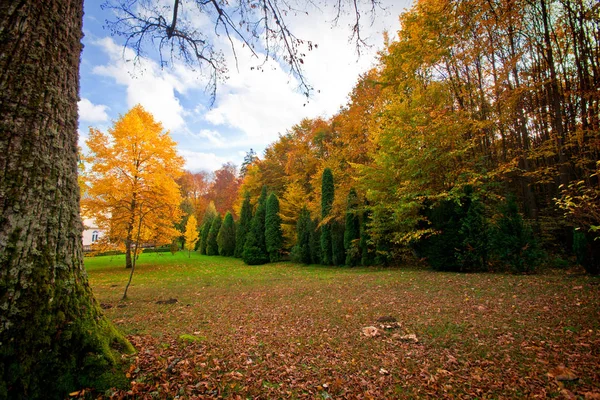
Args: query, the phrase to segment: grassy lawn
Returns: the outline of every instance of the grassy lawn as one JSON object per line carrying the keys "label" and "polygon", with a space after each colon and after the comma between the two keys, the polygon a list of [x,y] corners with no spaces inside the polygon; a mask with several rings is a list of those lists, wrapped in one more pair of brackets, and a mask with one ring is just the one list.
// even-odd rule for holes
{"label": "grassy lawn", "polygon": [[[86,258],[86,265],[93,290],[109,317],[127,334],[138,350],[130,370],[132,385],[130,393],[139,398],[201,398],[212,397],[235,398],[508,398],[570,396],[589,397],[600,393],[600,279],[577,275],[511,276],[507,275],[442,273],[416,269],[346,268],[296,265],[289,262],[248,267],[238,259],[167,253],[141,254],[126,302],[119,302],[129,275],[122,256]],[[378,337],[367,337],[362,332],[362,327],[379,326],[378,317],[393,316],[401,327],[382,331]],[[560,381],[551,376],[561,374],[560,365],[572,370],[578,380]],[[401,337],[415,333],[418,343]],[[173,298],[179,300],[173,304],[155,303]]]}

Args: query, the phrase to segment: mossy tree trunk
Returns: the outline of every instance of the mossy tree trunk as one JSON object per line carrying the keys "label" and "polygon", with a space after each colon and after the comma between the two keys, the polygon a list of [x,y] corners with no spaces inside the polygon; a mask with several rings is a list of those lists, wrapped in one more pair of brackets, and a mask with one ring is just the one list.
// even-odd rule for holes
{"label": "mossy tree trunk", "polygon": [[0,333],[0,398],[63,398],[67,392],[78,388],[112,386],[119,357],[112,349],[132,350],[131,346],[103,316],[92,294],[83,265],[82,242],[82,224],[79,214],[79,187],[77,181],[77,108],[83,8],[82,0],[21,0],[0,2]]}

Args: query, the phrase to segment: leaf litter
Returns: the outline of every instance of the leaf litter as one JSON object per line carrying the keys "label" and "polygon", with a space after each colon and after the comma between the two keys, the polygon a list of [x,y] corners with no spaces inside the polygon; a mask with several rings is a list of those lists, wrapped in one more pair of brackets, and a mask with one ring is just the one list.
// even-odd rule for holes
{"label": "leaf litter", "polygon": [[[131,387],[123,390],[114,389],[98,396],[118,399],[184,398],[193,399],[216,398],[342,398],[505,398],[570,397],[592,399],[600,397],[600,295],[589,277],[479,275],[446,274],[427,271],[390,269],[327,270],[325,280],[318,270],[308,275],[301,266],[282,264],[263,268],[245,280],[226,278],[200,290],[191,282],[156,290],[164,282],[160,279],[135,287],[128,308],[108,308],[104,311],[125,331],[138,352],[130,358],[131,365],[128,371]],[[115,301],[105,289],[115,282],[108,279],[98,284],[91,273],[90,279],[100,300],[107,305]],[[175,297],[181,300],[175,304],[155,305],[157,299]]]}

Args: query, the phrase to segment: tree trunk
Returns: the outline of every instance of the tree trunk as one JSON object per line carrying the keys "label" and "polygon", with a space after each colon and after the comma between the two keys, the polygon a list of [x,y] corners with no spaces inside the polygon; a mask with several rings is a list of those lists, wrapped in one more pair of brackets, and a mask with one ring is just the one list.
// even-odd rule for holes
{"label": "tree trunk", "polygon": [[119,359],[111,349],[134,350],[103,315],[91,292],[83,264],[82,241],[82,224],[79,214],[79,188],[77,182],[77,108],[83,8],[82,0],[20,0],[0,2],[0,334],[0,398],[64,398],[66,393],[81,387],[110,387],[117,383],[111,378],[124,377],[115,372]]}

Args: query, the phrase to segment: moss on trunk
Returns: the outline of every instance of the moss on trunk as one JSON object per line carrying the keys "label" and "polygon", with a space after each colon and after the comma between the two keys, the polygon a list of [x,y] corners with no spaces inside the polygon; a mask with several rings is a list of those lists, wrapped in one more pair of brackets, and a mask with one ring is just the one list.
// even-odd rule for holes
{"label": "moss on trunk", "polygon": [[103,315],[91,292],[83,264],[81,236],[83,226],[79,214],[79,188],[77,182],[77,108],[83,8],[82,0],[24,0],[13,2],[0,2],[0,206],[0,363],[0,398],[64,398],[66,393],[84,387],[105,388],[126,383],[120,367],[120,353],[133,351],[132,347]]}

